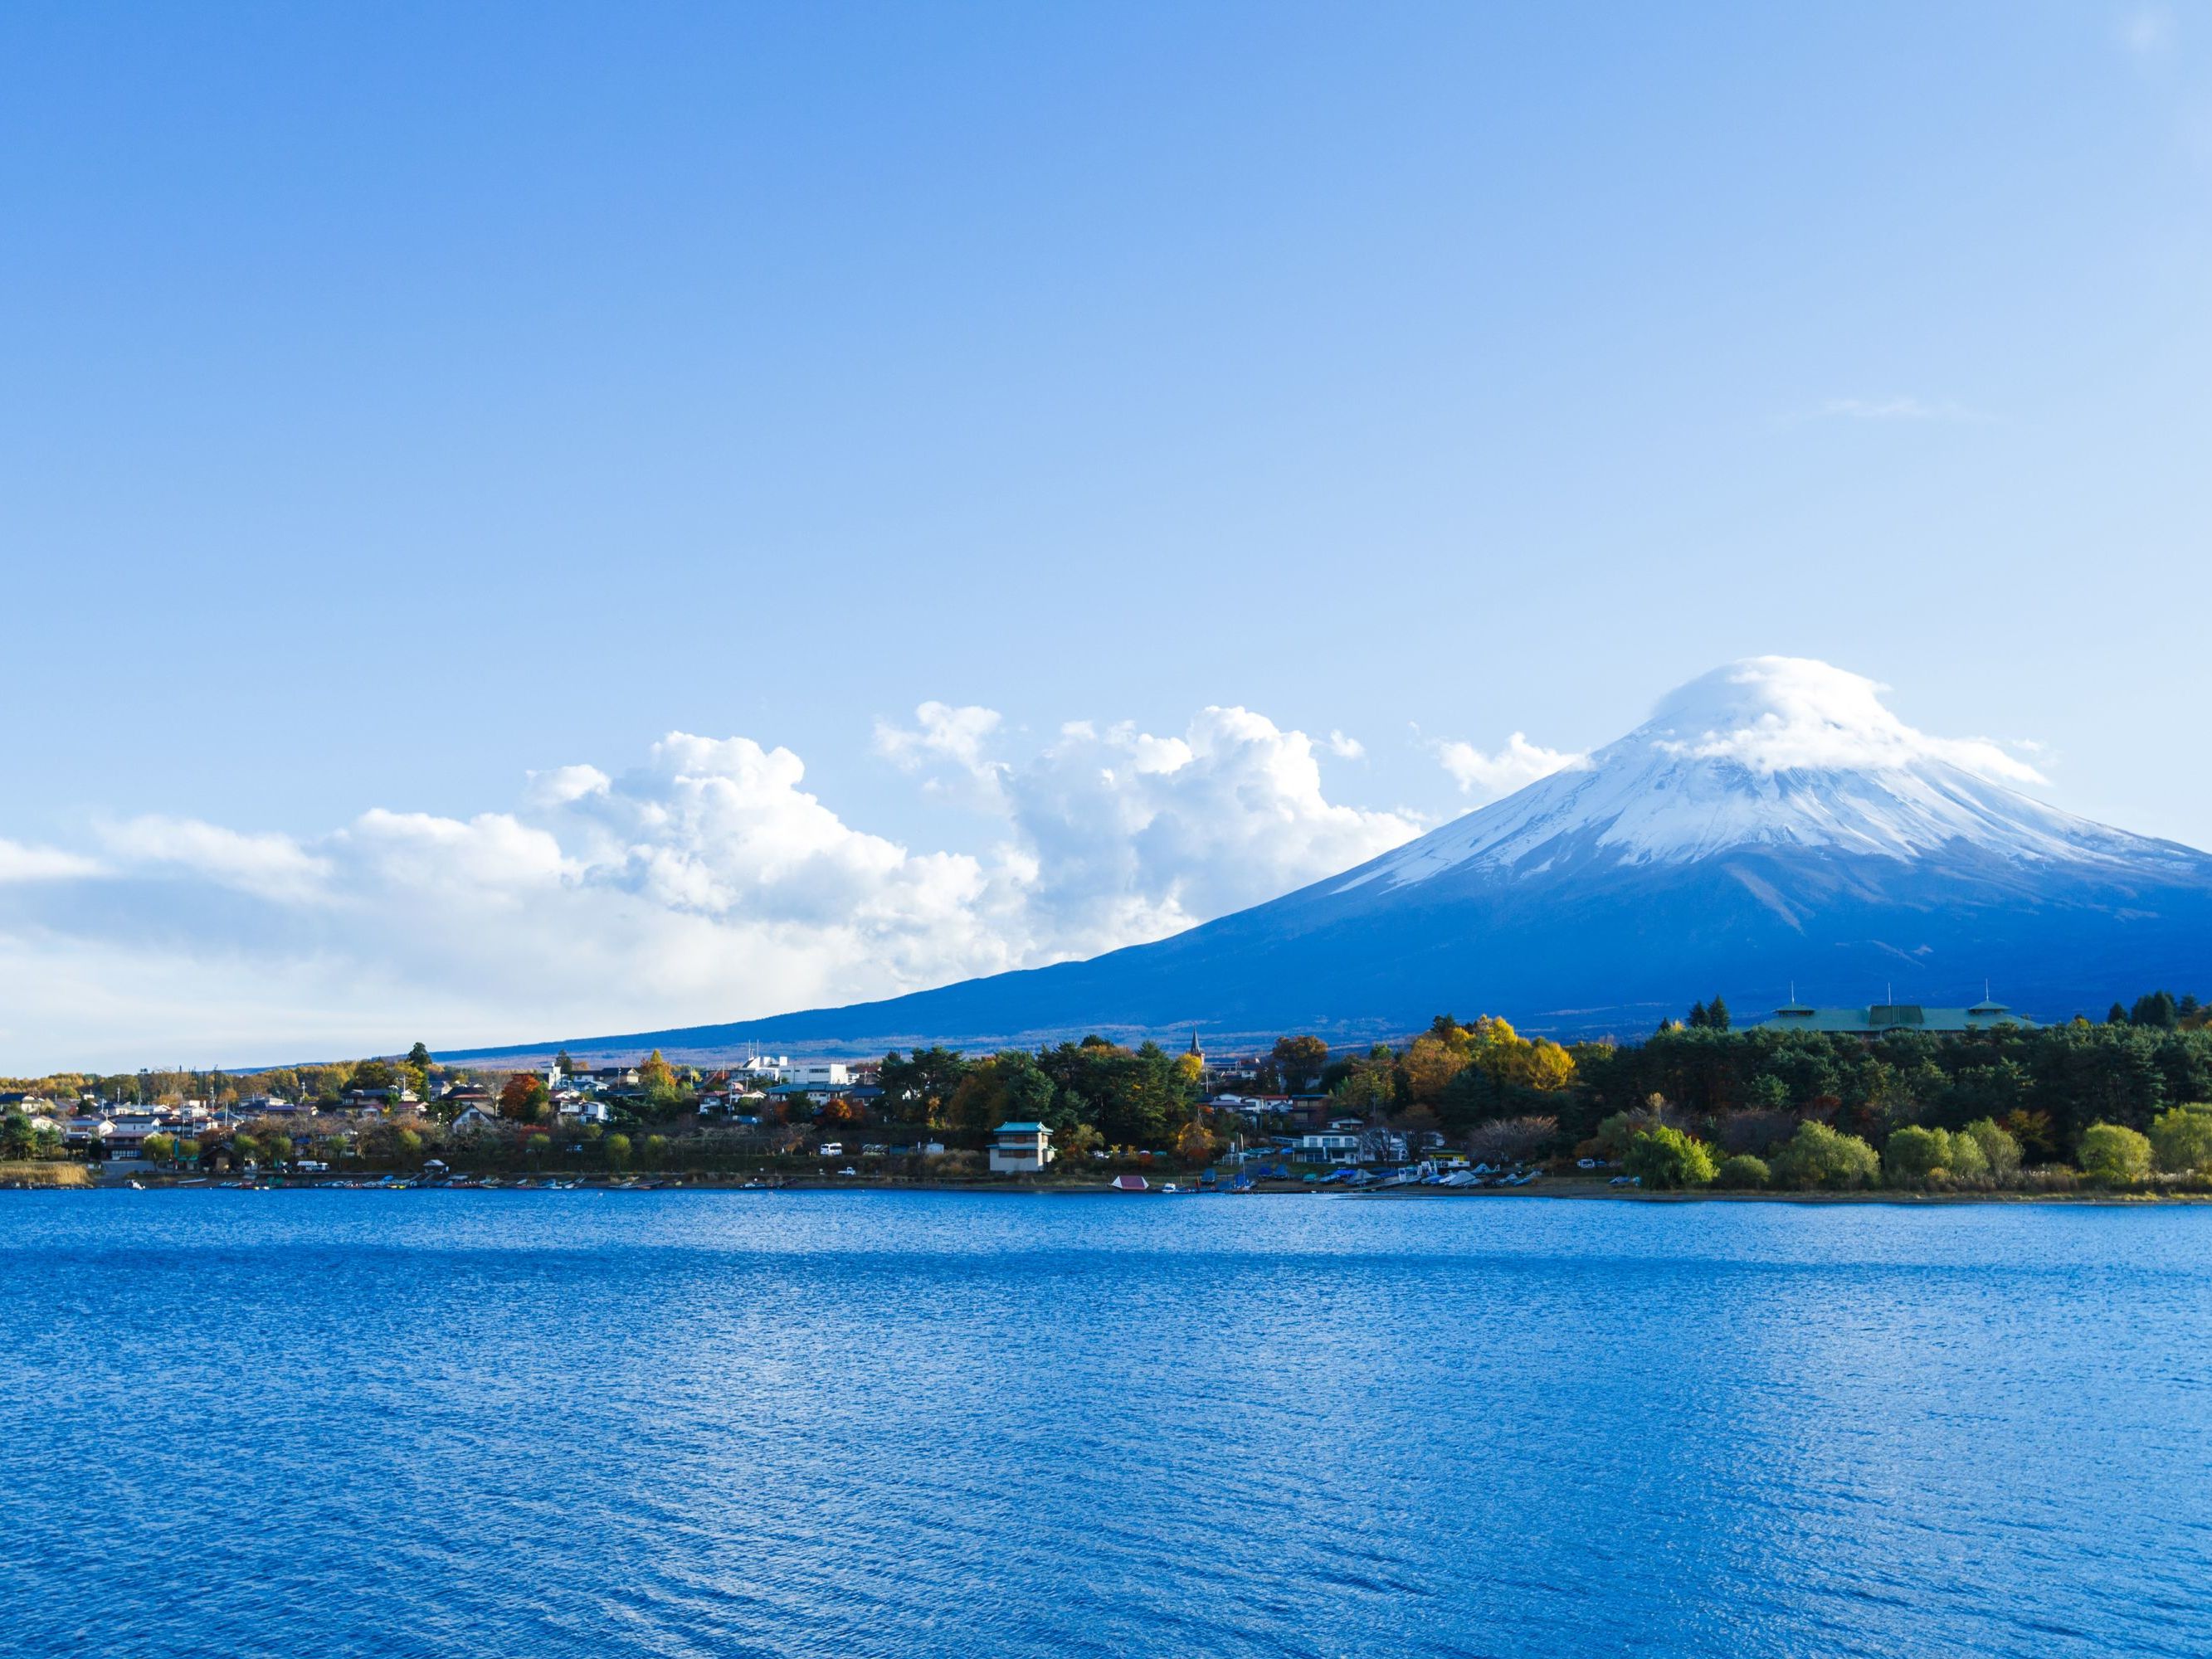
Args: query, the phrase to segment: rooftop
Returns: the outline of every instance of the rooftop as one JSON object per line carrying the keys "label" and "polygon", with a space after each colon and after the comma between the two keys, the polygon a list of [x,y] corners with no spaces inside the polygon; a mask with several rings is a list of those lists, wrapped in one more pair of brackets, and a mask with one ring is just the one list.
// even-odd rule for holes
{"label": "rooftop", "polygon": [[1942,1035],[1990,1030],[2007,1024],[2033,1030],[2036,1023],[2014,1013],[2007,1006],[1985,997],[1980,1003],[1964,1008],[1931,1007],[1916,1004],[1888,1003],[1863,1006],[1818,1008],[1794,1002],[1777,1009],[1765,1024],[1771,1029],[1796,1030],[1857,1035],[1876,1035],[1901,1030],[1917,1030]]}

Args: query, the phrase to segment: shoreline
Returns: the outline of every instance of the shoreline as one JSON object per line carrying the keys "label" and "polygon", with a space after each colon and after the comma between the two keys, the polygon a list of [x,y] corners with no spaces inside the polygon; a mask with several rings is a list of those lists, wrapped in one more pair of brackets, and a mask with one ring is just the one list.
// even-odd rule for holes
{"label": "shoreline", "polygon": [[1539,1200],[1649,1204],[1755,1203],[1924,1206],[2051,1204],[2124,1206],[2212,1205],[2212,1193],[2080,1191],[2069,1193],[1978,1192],[1917,1192],[1875,1188],[1849,1190],[1645,1191],[1572,1177],[1553,1178],[1542,1186],[1515,1189],[1401,1188],[1382,1190],[1319,1189],[1305,1183],[1267,1182],[1242,1194],[1187,1188],[1176,1193],[1117,1191],[1102,1181],[1036,1182],[860,1176],[787,1176],[773,1182],[708,1176],[612,1180],[583,1177],[548,1188],[544,1177],[500,1182],[495,1185],[443,1182],[285,1178],[241,1184],[229,1180],[132,1172],[79,1184],[0,1184],[6,1192],[286,1192],[627,1193],[684,1192],[738,1194],[912,1191],[997,1195],[1093,1196],[1100,1198],[1309,1197],[1359,1201],[1439,1201],[1475,1200]]}

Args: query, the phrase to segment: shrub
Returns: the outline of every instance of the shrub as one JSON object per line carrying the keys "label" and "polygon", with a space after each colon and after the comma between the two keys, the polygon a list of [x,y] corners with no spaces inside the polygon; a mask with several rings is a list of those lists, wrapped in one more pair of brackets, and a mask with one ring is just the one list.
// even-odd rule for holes
{"label": "shrub", "polygon": [[1809,1121],[1801,1125],[1796,1134],[1771,1161],[1771,1176],[1778,1186],[1841,1189],[1871,1184],[1880,1170],[1880,1161],[1873,1148],[1863,1140],[1838,1132],[1822,1123]]}
{"label": "shrub", "polygon": [[1972,1140],[1989,1173],[1999,1180],[2009,1179],[2021,1170],[2023,1151],[2018,1139],[1986,1116],[1969,1123],[1963,1129],[1952,1133],[1954,1145],[1962,1138]]}
{"label": "shrub", "polygon": [[1945,1167],[1953,1177],[1985,1178],[1990,1172],[1990,1163],[1977,1139],[1961,1130],[1948,1132],[1946,1136],[1947,1155]]}
{"label": "shrub", "polygon": [[1671,1190],[1710,1184],[1717,1174],[1711,1154],[1705,1145],[1680,1131],[1662,1125],[1639,1133],[1629,1145],[1623,1166],[1628,1173],[1639,1178],[1643,1187],[1650,1190]]}
{"label": "shrub", "polygon": [[2148,1136],[2159,1170],[2168,1173],[2186,1174],[2212,1170],[2212,1104],[2195,1103],[2176,1107],[2159,1115],[2152,1123]]}
{"label": "shrub", "polygon": [[1662,1111],[1637,1109],[1613,1115],[1601,1121],[1589,1141],[1583,1144],[1594,1154],[1611,1162],[1622,1159],[1638,1135],[1664,1124]]}
{"label": "shrub", "polygon": [[2124,1182],[2139,1180],[2150,1172],[2153,1146],[2147,1136],[2121,1126],[2100,1122],[2082,1131],[2076,1159],[2084,1174],[2107,1181]]}
{"label": "shrub", "polygon": [[1943,1130],[1907,1125],[1893,1132],[1881,1155],[1884,1172],[1893,1181],[1923,1179],[1937,1169],[1948,1168],[1950,1164],[1949,1138]]}
{"label": "shrub", "polygon": [[1738,1154],[1727,1158],[1718,1166],[1714,1184],[1723,1188],[1734,1190],[1753,1190],[1765,1188],[1771,1179],[1768,1164],[1759,1158],[1747,1154]]}

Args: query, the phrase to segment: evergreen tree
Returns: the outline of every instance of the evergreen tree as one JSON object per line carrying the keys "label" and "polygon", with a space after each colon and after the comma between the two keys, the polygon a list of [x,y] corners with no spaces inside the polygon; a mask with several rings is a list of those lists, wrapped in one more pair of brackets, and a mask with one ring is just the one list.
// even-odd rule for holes
{"label": "evergreen tree", "polygon": [[2170,992],[2160,990],[2139,998],[2129,1013],[2129,1024],[2135,1025],[2171,1030],[2178,1024],[2179,1011],[2175,999]]}
{"label": "evergreen tree", "polygon": [[1688,1016],[1687,1024],[1690,1028],[1695,1030],[1707,1029],[1710,1022],[1706,1006],[1701,1001],[1693,1003]]}
{"label": "evergreen tree", "polygon": [[406,1058],[409,1064],[420,1068],[426,1068],[432,1064],[433,1057],[423,1042],[418,1041],[414,1043]]}
{"label": "evergreen tree", "polygon": [[2125,1024],[2128,1020],[2128,1011],[2121,1003],[2115,1001],[2110,1008],[2106,1019],[2106,1024],[2115,1025]]}
{"label": "evergreen tree", "polygon": [[1730,1028],[1730,1014],[1723,998],[1717,994],[1707,1007],[1707,1020],[1710,1030],[1726,1030]]}

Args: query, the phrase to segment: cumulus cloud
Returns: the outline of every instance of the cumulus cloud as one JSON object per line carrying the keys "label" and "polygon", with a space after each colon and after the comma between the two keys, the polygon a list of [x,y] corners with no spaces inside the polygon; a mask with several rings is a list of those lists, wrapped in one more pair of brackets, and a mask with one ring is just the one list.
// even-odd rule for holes
{"label": "cumulus cloud", "polygon": [[1662,750],[1702,758],[1729,758],[1761,773],[1797,769],[1902,769],[1924,759],[1942,762],[2007,783],[2039,784],[2047,781],[2030,763],[1987,738],[1945,738],[1922,732],[1901,721],[1881,700],[1886,685],[1815,659],[1770,656],[1746,659],[1691,681],[1662,702],[1645,730]]}
{"label": "cumulus cloud", "polygon": [[1005,765],[986,752],[1003,722],[998,711],[977,705],[955,706],[931,700],[915,708],[916,726],[906,729],[879,719],[874,729],[874,752],[908,772],[928,772],[923,785],[928,792],[961,796],[972,803],[994,807],[1000,802]]}
{"label": "cumulus cloud", "polygon": [[1331,730],[1326,745],[1331,754],[1340,758],[1352,760],[1363,758],[1366,751],[1362,743],[1338,730]]}
{"label": "cumulus cloud", "polygon": [[1003,725],[993,710],[924,704],[913,727],[878,732],[876,748],[896,764],[969,781],[971,802],[993,815],[994,843],[981,853],[916,850],[849,823],[808,788],[799,756],[746,738],[671,733],[626,772],[576,764],[528,775],[511,808],[460,817],[373,806],[327,834],[303,838],[161,816],[100,824],[98,856],[0,842],[0,1044],[17,1067],[79,1061],[266,1060],[392,1048],[420,1036],[438,1047],[714,1021],[884,995],[1146,940],[1330,873],[1417,834],[1410,815],[1364,811],[1326,799],[1312,740],[1244,708],[1206,708],[1179,735],[1072,722],[1036,756],[1009,761],[990,752]]}
{"label": "cumulus cloud", "polygon": [[1553,772],[1587,766],[1589,757],[1582,753],[1553,750],[1530,742],[1523,732],[1516,730],[1500,750],[1488,754],[1463,741],[1440,741],[1432,746],[1439,762],[1456,782],[1462,792],[1490,799],[1505,795]]}
{"label": "cumulus cloud", "polygon": [[1158,737],[1125,724],[1102,729],[1088,722],[1071,723],[1036,762],[1011,770],[1006,784],[1012,826],[1039,869],[1029,904],[1061,954],[1080,954],[1168,933],[1319,878],[1412,839],[1424,826],[1408,814],[1361,810],[1326,799],[1311,739],[1242,707],[1208,707],[1178,736]]}

